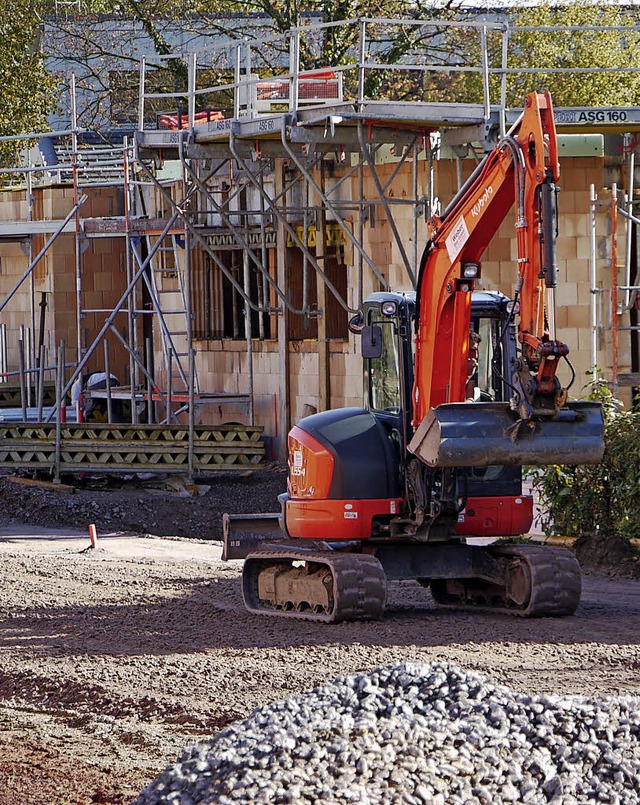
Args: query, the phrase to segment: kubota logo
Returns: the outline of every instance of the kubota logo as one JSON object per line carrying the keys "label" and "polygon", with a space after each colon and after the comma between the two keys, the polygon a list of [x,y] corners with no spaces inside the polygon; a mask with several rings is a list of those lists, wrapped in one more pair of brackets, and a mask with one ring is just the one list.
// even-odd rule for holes
{"label": "kubota logo", "polygon": [[485,205],[493,194],[493,186],[488,186],[484,193],[481,197],[472,208],[471,212],[473,217],[477,217],[480,213]]}

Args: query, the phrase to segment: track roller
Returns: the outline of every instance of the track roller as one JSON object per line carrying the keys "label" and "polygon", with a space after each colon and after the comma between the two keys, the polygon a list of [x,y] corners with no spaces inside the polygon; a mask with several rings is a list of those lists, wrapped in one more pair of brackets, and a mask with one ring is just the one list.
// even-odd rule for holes
{"label": "track roller", "polygon": [[579,565],[573,553],[567,549],[558,547],[521,545],[502,545],[488,548],[498,561],[504,572],[502,583],[477,578],[433,579],[430,586],[434,600],[440,607],[479,611],[503,612],[524,617],[564,616],[573,614],[579,604],[581,592],[581,574]]}
{"label": "track roller", "polygon": [[246,557],[243,568],[243,594],[245,605],[250,612],[322,622],[381,618],[384,612],[386,597],[386,577],[381,564],[375,557],[361,554],[281,549],[258,551]]}

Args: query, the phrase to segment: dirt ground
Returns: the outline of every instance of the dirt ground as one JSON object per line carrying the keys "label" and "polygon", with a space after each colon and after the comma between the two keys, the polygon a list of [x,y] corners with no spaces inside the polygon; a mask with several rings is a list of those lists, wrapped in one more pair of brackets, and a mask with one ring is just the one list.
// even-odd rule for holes
{"label": "dirt ground", "polygon": [[43,486],[15,483],[11,476],[0,477],[0,523],[21,522],[36,526],[85,528],[95,523],[98,533],[123,533],[189,537],[197,539],[222,539],[221,516],[223,512],[242,513],[279,510],[277,495],[286,491],[286,474],[282,468],[274,465],[260,470],[221,473],[217,476],[198,478],[195,488],[187,489],[186,479],[179,476],[169,477],[128,478],[84,475],[65,478],[56,492],[51,484]]}
{"label": "dirt ground", "polygon": [[[260,704],[287,697],[342,674],[408,660],[448,659],[528,693],[640,694],[640,583],[636,579],[586,572],[582,602],[573,618],[532,620],[436,611],[428,592],[414,583],[392,583],[387,615],[379,622],[325,626],[252,616],[243,609],[239,582],[240,562],[221,563],[219,543],[196,539],[219,537],[219,512],[275,510],[275,495],[284,489],[284,475],[275,468],[248,475],[206,480],[196,498],[179,490],[131,483],[124,489],[84,481],[86,488],[73,494],[21,485],[0,478],[0,571],[3,593],[0,606],[0,805],[119,805],[130,802],[189,743],[210,736]],[[90,548],[87,524],[97,524],[98,546]],[[630,575],[638,564],[622,556],[621,574]],[[601,555],[598,567],[617,573],[611,562]]]}

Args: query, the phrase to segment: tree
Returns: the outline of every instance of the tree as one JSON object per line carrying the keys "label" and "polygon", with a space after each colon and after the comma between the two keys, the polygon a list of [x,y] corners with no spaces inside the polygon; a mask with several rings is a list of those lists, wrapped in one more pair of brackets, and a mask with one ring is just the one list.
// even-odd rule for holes
{"label": "tree", "polygon": [[506,106],[520,107],[528,91],[550,91],[556,106],[622,106],[640,104],[640,73],[628,69],[638,65],[637,57],[640,35],[638,28],[638,11],[633,8],[614,5],[604,0],[587,0],[558,4],[542,0],[531,6],[513,6],[498,20],[495,14],[486,18],[486,54],[482,52],[479,31],[464,27],[447,30],[446,38],[459,66],[469,71],[427,76],[426,93],[429,100],[480,103],[484,100],[483,74],[478,70],[485,57],[488,63],[490,99],[494,105],[503,99],[503,44],[507,38]]}
{"label": "tree", "polygon": [[[508,82],[508,102],[515,105],[532,86],[539,91],[550,91],[556,106],[615,106],[638,105],[640,101],[640,72],[596,72],[605,68],[623,69],[638,66],[637,56],[640,43],[640,31],[638,27],[638,12],[632,8],[614,5],[608,2],[577,2],[554,5],[547,0],[537,5],[523,9],[515,15],[515,30],[510,43],[509,67],[537,67],[541,72],[511,76]],[[573,72],[557,73],[548,72],[552,68],[568,68]],[[576,72],[582,68],[586,68],[594,72]]]}
{"label": "tree", "polygon": [[[55,78],[47,73],[38,45],[39,41],[40,7],[39,0],[5,0],[0,23],[0,87],[0,136],[9,136],[43,130],[49,113],[54,103],[56,82]],[[25,141],[0,141],[0,165],[14,164]]]}
{"label": "tree", "polygon": [[[445,28],[444,23],[453,20],[482,20],[481,14],[458,0],[333,0],[222,0],[83,0],[81,13],[68,16],[54,13],[53,0],[29,0],[23,9],[16,0],[8,0],[18,11],[5,26],[19,19],[30,23],[22,26],[23,41],[30,41],[39,12],[48,14],[43,37],[51,70],[74,71],[83,98],[80,123],[91,128],[104,119],[123,120],[123,109],[135,123],[138,73],[140,53],[170,54],[179,40],[181,52],[207,51],[209,62],[198,72],[207,86],[232,82],[234,42],[251,47],[251,71],[269,74],[281,73],[288,62],[289,30],[318,21],[326,25],[315,34],[301,37],[300,66],[304,71],[357,62],[361,17],[384,17],[389,22],[367,25],[369,52],[379,62],[395,65],[394,71],[368,69],[366,91],[369,97],[418,100],[482,102],[483,94],[481,41],[478,28]],[[488,16],[487,50],[491,72],[491,100],[495,103],[501,98],[502,33],[498,24],[504,18],[509,31],[509,69],[540,68],[534,73],[509,74],[507,82],[507,105],[519,106],[528,89],[551,90],[557,105],[626,105],[640,102],[640,76],[632,73],[551,73],[550,68],[623,68],[633,64],[640,34],[635,28],[636,11],[602,2],[578,2],[555,7],[545,0],[540,5],[504,12],[504,17]],[[147,77],[156,92],[181,92],[187,89],[187,65],[183,59],[171,59]],[[199,96],[199,103],[229,108],[232,101],[232,91],[214,98]],[[435,65],[432,71],[401,70],[403,62]],[[22,82],[3,82],[19,88],[37,108],[38,93],[28,92]],[[356,75],[354,70],[343,75],[348,94],[354,95]],[[429,24],[405,26],[401,20],[427,20]],[[221,41],[229,44],[226,52],[218,50]],[[272,41],[258,45],[266,37]]]}
{"label": "tree", "polygon": [[[390,23],[368,26],[369,41],[378,61],[397,65],[405,58],[429,52],[434,60],[444,63],[450,56],[450,48],[433,22],[460,14],[460,0],[377,0],[373,6],[363,0],[310,0],[302,6],[296,2],[277,0],[166,0],[85,0],[81,17],[54,16],[48,20],[46,41],[52,69],[68,69],[72,64],[80,86],[91,90],[94,99],[88,104],[92,119],[104,119],[110,100],[112,81],[120,81],[120,91],[128,94],[128,106],[135,111],[133,100],[137,78],[136,72],[141,51],[169,54],[179,39],[182,53],[192,50],[205,51],[208,64],[199,61],[199,74],[207,78],[207,86],[233,82],[233,42],[252,47],[251,71],[273,74],[283,71],[288,61],[289,31],[297,25],[308,26],[312,23],[328,23],[319,32],[301,37],[300,66],[304,71],[357,62],[360,31],[359,16],[381,15],[390,19]],[[381,70],[368,72],[367,92],[376,97],[383,97],[385,86],[393,86],[396,96],[404,90],[414,100],[420,100],[420,87],[411,71],[393,73],[393,80]],[[148,77],[158,82],[153,91],[181,92],[187,89],[187,70],[185,60],[166,60],[166,68]],[[231,105],[234,96],[231,92],[222,98],[198,98],[202,104]],[[416,20],[427,18],[431,24],[409,27],[400,25],[401,18]],[[354,71],[343,78],[352,91],[356,86]],[[222,42],[228,44],[226,52],[215,52]],[[85,125],[90,125],[85,104]],[[334,22],[347,19],[346,23],[334,26]]]}

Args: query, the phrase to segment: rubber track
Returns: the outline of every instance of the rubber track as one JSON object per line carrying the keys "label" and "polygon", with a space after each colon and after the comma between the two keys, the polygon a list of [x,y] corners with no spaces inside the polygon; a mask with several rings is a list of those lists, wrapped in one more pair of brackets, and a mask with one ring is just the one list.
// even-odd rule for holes
{"label": "rubber track", "polygon": [[518,614],[531,617],[572,615],[579,603],[581,595],[581,573],[579,564],[574,554],[566,548],[551,546],[534,546],[515,545],[496,548],[499,555],[516,556],[526,563],[529,569],[531,580],[531,596],[528,606]]}
{"label": "rubber track", "polygon": [[[383,616],[386,600],[386,577],[380,562],[374,556],[352,553],[314,552],[293,549],[289,550],[265,550],[252,553],[246,558],[243,568],[243,596],[247,610],[254,613],[310,621],[333,623],[349,620],[376,619]],[[265,606],[258,600],[258,576],[261,570],[273,564],[290,563],[295,561],[312,562],[326,566],[332,574],[334,607],[332,611],[323,613],[288,611]]]}
{"label": "rubber track", "polygon": [[468,603],[464,601],[456,602],[435,600],[437,604],[444,608],[472,611],[482,611],[507,614],[525,617],[537,617],[566,616],[574,613],[580,601],[581,591],[581,573],[579,563],[571,551],[563,547],[549,546],[505,545],[488,548],[492,553],[505,558],[513,557],[519,559],[527,566],[531,581],[531,593],[529,601],[521,607],[479,604]]}

